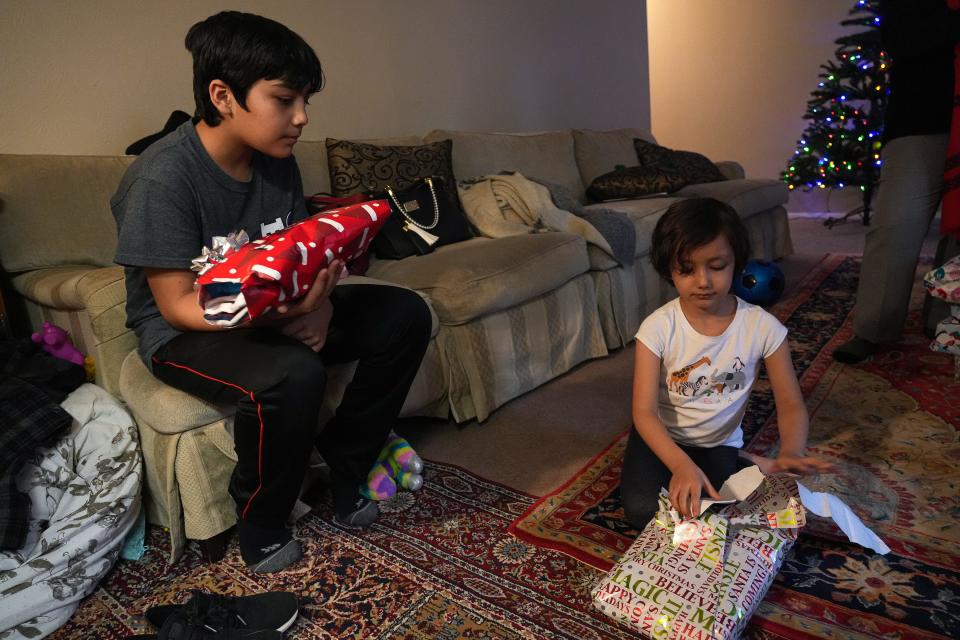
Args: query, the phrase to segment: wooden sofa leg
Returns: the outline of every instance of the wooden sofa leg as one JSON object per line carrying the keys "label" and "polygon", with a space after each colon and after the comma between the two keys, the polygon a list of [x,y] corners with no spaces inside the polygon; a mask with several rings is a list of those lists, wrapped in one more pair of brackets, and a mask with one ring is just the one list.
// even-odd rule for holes
{"label": "wooden sofa leg", "polygon": [[231,527],[226,530],[210,538],[199,541],[200,546],[203,559],[208,563],[219,562],[225,555],[227,544],[235,528]]}

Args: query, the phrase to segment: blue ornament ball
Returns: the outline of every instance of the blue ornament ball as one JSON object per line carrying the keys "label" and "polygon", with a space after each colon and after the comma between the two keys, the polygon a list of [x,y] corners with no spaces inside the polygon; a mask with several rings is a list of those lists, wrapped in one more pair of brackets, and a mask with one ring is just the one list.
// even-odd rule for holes
{"label": "blue ornament ball", "polygon": [[767,306],[776,302],[783,292],[785,284],[785,278],[780,268],[774,263],[761,260],[749,260],[741,274],[735,277],[732,289],[733,293],[747,302],[761,306]]}

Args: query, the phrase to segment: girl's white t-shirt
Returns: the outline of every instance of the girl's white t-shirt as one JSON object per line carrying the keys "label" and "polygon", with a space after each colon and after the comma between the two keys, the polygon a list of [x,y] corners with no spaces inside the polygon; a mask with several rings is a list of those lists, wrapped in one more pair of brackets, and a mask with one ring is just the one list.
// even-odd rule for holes
{"label": "girl's white t-shirt", "polygon": [[776,351],[787,337],[787,330],[774,316],[757,306],[736,298],[737,308],[734,319],[720,336],[703,336],[688,323],[677,297],[651,313],[643,322],[635,337],[661,360],[658,411],[660,419],[673,439],[680,444],[700,447],[731,446],[739,448],[743,446],[742,420],[751,389],[758,374],[761,361]]}

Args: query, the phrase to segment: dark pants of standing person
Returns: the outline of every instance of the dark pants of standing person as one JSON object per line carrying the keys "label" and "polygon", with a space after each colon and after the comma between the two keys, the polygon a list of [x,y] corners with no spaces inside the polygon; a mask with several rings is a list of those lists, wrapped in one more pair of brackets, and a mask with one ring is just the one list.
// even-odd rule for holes
{"label": "dark pants of standing person", "polygon": [[[319,354],[297,340],[268,328],[183,333],[163,346],[153,358],[153,372],[161,381],[213,403],[236,406],[233,431],[238,462],[231,478],[230,492],[238,507],[238,517],[260,527],[275,529],[283,526],[296,501],[312,449],[315,445],[330,468],[335,482],[358,486],[363,483],[400,411],[424,355],[431,333],[431,314],[423,299],[411,290],[385,285],[356,284],[336,286],[330,298],[334,309],[326,343]],[[358,360],[357,369],[333,418],[319,431],[318,419],[327,379],[326,366]]]}
{"label": "dark pants of standing person", "polygon": [[[642,530],[656,514],[659,508],[658,500],[661,486],[667,489],[672,475],[670,471],[644,441],[634,427],[630,433],[625,453],[621,479],[620,494],[626,520],[636,529]],[[715,489],[719,490],[722,485],[737,469],[738,448],[728,446],[703,448],[678,445],[706,475]],[[701,501],[707,495],[703,491]]]}

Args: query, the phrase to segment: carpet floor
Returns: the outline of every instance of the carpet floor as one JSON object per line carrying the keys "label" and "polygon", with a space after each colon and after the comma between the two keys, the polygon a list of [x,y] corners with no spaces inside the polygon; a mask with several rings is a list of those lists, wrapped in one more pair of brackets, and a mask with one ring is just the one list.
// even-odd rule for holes
{"label": "carpet floor", "polygon": [[479,478],[455,466],[427,463],[424,489],[414,493],[404,492],[384,506],[382,518],[368,530],[359,533],[336,526],[326,504],[301,520],[295,535],[304,547],[305,559],[293,568],[273,575],[253,575],[246,571],[235,544],[221,563],[204,563],[194,542],[176,565],[167,566],[165,533],[157,527],[149,527],[147,554],[138,562],[120,561],[92,595],[84,600],[72,619],[50,638],[118,640],[132,633],[152,632],[142,615],[147,606],[186,601],[192,588],[239,596],[271,590],[293,591],[300,598],[300,617],[285,637],[304,639],[337,638],[423,639],[450,638],[516,639],[553,638],[574,640],[634,637],[630,631],[620,627],[592,608],[589,591],[604,572],[559,552],[524,543],[508,532],[509,525],[532,505],[535,498]]}
{"label": "carpet floor", "polygon": [[[810,450],[837,463],[840,471],[804,483],[840,496],[893,550],[884,557],[847,542],[831,522],[812,517],[752,620],[745,637],[763,638],[960,638],[960,535],[957,525],[960,520],[960,449],[956,424],[960,424],[960,385],[954,380],[952,358],[931,352],[918,322],[923,289],[917,287],[905,337],[858,367],[835,364],[829,354],[851,336],[850,318],[859,270],[859,258],[833,255],[824,259],[791,295],[772,310],[788,327],[795,364],[811,417]],[[608,569],[637,535],[623,521],[617,486],[626,436],[621,436],[561,488],[541,499],[510,527],[520,540],[567,554],[600,569]],[[771,454],[777,446],[776,417],[768,381],[762,375],[755,387],[744,423],[746,447],[755,453]]]}
{"label": "carpet floor", "polygon": [[[619,438],[559,491],[540,499],[479,477],[453,465],[427,462],[425,488],[385,503],[381,519],[367,531],[355,532],[335,525],[327,502],[301,520],[295,533],[304,546],[306,560],[288,571],[268,576],[252,576],[244,568],[234,543],[221,563],[205,564],[193,542],[177,565],[167,565],[165,532],[149,526],[146,556],[138,562],[121,561],[53,639],[116,639],[151,631],[141,614],[150,605],[186,601],[192,588],[238,595],[273,590],[293,591],[301,601],[300,616],[287,638],[561,638],[574,640],[636,637],[592,608],[589,591],[635,535],[622,522],[617,491],[621,442]],[[952,380],[950,359],[928,352],[913,313],[908,337],[861,367],[841,367],[830,362],[828,352],[849,335],[849,314],[858,271],[857,259],[831,255],[775,310],[791,331],[795,361],[812,414],[812,449],[841,463],[843,471],[815,487],[834,491],[855,508],[894,550],[887,557],[876,556],[841,540],[829,524],[809,524],[745,634],[751,638],[955,638],[960,627],[957,474],[957,405],[947,400],[960,389]],[[767,381],[760,379],[745,424],[750,450],[768,454],[775,445],[774,411]]]}

